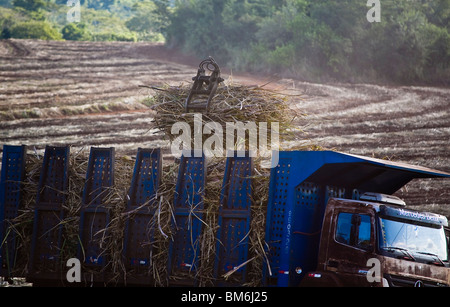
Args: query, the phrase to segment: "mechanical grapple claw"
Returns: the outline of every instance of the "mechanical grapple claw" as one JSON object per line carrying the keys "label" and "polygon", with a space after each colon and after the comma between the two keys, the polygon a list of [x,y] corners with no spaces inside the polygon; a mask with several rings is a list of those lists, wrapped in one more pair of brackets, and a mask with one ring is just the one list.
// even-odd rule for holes
{"label": "mechanical grapple claw", "polygon": [[[208,57],[210,58],[204,60],[199,64],[199,68],[196,76],[191,79],[195,82],[192,87],[186,100],[185,105],[186,112],[192,109],[198,110],[202,110],[206,109],[208,113],[210,104],[220,82],[224,82],[224,79],[220,77],[220,69],[218,65],[212,57]],[[206,102],[193,98],[201,98],[198,96],[207,96]],[[211,75],[207,76],[206,74],[206,70],[210,70]]]}

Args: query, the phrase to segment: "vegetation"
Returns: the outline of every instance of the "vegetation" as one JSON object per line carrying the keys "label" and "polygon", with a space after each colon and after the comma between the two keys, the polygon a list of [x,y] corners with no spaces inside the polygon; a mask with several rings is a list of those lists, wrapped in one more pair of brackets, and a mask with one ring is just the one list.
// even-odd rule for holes
{"label": "vegetation", "polygon": [[208,55],[215,56],[218,61],[234,68],[270,73],[282,73],[288,76],[317,81],[339,80],[354,81],[392,81],[406,83],[426,81],[441,84],[450,84],[450,37],[449,32],[450,0],[423,1],[419,0],[381,0],[381,22],[368,22],[366,15],[371,7],[366,6],[367,1],[353,0],[330,1],[324,0],[191,0],[178,2],[176,9],[172,15],[167,37],[168,43],[203,57]]}
{"label": "vegetation", "polygon": [[45,21],[27,21],[23,22],[16,23],[10,28],[9,33],[11,37],[18,38],[28,38],[48,40],[62,40],[62,35],[57,30],[52,27],[52,25]]}
{"label": "vegetation", "polygon": [[70,8],[67,0],[0,0],[0,22],[1,38],[13,37],[51,39],[90,40],[163,41],[170,47],[177,48],[202,58],[211,55],[221,64],[237,70],[279,74],[314,81],[389,82],[408,83],[426,82],[443,85],[450,85],[450,0],[380,0],[380,22],[369,22],[365,16],[371,8],[362,0],[173,0],[80,0],[81,18],[79,23],[67,22],[67,13]]}
{"label": "vegetation", "polygon": [[91,40],[92,36],[90,34],[87,30],[86,24],[82,23],[76,23],[72,22],[63,27],[61,31],[64,39],[68,40],[72,40],[85,41]]}
{"label": "vegetation", "polygon": [[[164,42],[164,36],[162,35],[165,19],[158,13],[159,7],[151,1],[123,0],[105,0],[101,1],[87,0],[74,1],[62,0],[0,0],[0,38],[32,38],[56,40],[61,39],[90,41],[153,41]],[[73,5],[79,3],[80,21],[69,20],[68,16],[77,8]],[[39,29],[34,29],[35,25]]]}

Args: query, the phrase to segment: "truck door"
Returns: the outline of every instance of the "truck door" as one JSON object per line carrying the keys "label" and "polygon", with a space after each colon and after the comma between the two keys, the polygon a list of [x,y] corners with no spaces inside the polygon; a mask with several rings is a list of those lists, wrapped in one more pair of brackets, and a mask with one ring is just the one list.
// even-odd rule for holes
{"label": "truck door", "polygon": [[369,285],[366,277],[367,271],[371,268],[367,264],[368,259],[375,257],[374,251],[375,233],[374,223],[375,219],[372,212],[355,212],[351,210],[340,209],[333,212],[337,213],[333,216],[332,229],[328,242],[326,265],[326,270],[336,272],[337,276],[342,283],[347,286],[356,286]]}

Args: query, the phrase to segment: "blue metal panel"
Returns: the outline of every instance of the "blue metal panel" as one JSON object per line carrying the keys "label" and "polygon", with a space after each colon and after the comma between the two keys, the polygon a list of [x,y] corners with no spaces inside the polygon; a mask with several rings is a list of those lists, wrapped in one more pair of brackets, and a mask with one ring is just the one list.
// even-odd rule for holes
{"label": "blue metal panel", "polygon": [[174,276],[188,280],[181,280],[180,283],[188,283],[185,285],[190,285],[195,282],[195,275],[199,267],[200,245],[199,239],[202,229],[202,222],[198,219],[202,217],[197,213],[190,215],[187,213],[176,212],[175,215],[177,229],[172,243],[169,250],[170,271],[170,276]]}
{"label": "blue metal panel", "polygon": [[127,203],[127,212],[130,216],[126,223],[124,238],[124,252],[126,260],[126,266],[128,270],[133,269],[133,277],[138,277],[138,275],[145,275],[149,272],[149,268],[151,261],[150,256],[152,251],[153,235],[154,227],[152,220],[155,210],[155,197],[160,183],[161,173],[162,158],[160,149],[145,149],[139,148],[137,155],[130,189],[128,195],[129,199]]}
{"label": "blue metal panel", "polygon": [[68,176],[69,154],[70,150],[69,146],[61,147],[56,147],[46,146],[43,163],[40,176],[36,201],[36,205],[38,209],[55,209],[60,210],[66,198],[68,185]]}
{"label": "blue metal panel", "polygon": [[21,204],[22,194],[21,183],[24,178],[26,158],[26,146],[14,146],[4,145],[3,150],[2,165],[0,181],[0,266],[0,276],[9,276],[14,264],[16,253],[16,235],[10,226],[13,219],[17,217],[19,208]]}
{"label": "blue metal panel", "polygon": [[[217,235],[217,257],[214,270],[216,279],[247,261],[250,224],[252,193],[251,178],[253,166],[252,159],[247,151],[244,157],[236,157],[236,154],[232,157],[227,158],[225,171],[221,193],[218,222],[219,228]],[[234,284],[242,284],[246,282],[247,272],[247,266],[245,265],[232,274],[231,278],[227,281],[227,285]]]}
{"label": "blue metal panel", "polygon": [[[295,188],[295,192],[296,201],[294,211],[294,222],[292,226],[292,234],[291,253],[297,256],[290,258],[289,271],[289,285],[297,285],[306,273],[316,269],[322,223],[327,201],[331,197],[343,197],[346,190],[333,187],[325,186],[315,183],[305,181]],[[302,267],[302,272],[295,272],[296,267]]]}
{"label": "blue metal panel", "polygon": [[173,241],[169,247],[169,259],[168,270],[170,276],[182,276],[187,277],[187,283],[191,284],[195,282],[195,274],[198,268],[199,262],[200,246],[199,237],[202,231],[203,205],[205,186],[205,176],[206,172],[205,157],[203,154],[199,157],[192,152],[188,156],[185,152],[181,157],[174,199],[174,210],[176,233]]}
{"label": "blue metal panel", "polygon": [[56,272],[61,268],[59,256],[61,252],[62,244],[61,240],[63,227],[61,222],[64,218],[64,214],[63,205],[66,199],[68,188],[69,147],[53,147],[47,146],[45,150],[44,158],[41,171],[36,202],[33,232],[32,237],[31,260],[30,258],[29,274],[33,275],[42,272]]}
{"label": "blue metal panel", "polygon": [[80,212],[80,238],[82,246],[79,247],[78,256],[79,259],[84,259],[85,264],[89,267],[98,268],[105,266],[107,256],[104,249],[106,235],[105,231],[110,219],[109,209],[104,202],[104,198],[108,195],[108,189],[114,185],[114,148],[91,148],[88,164],[82,202],[82,206]]}
{"label": "blue metal panel", "polygon": [[[161,176],[161,172],[162,158],[160,149],[145,149],[139,148],[137,154],[130,190],[128,194],[129,198],[127,205],[127,210],[134,210],[139,208],[144,205],[151,205],[159,185]],[[144,209],[146,211],[151,207],[147,206]]]}
{"label": "blue metal panel", "polygon": [[266,220],[266,241],[269,245],[269,252],[270,270],[265,265],[263,272],[264,281],[268,286],[281,285],[279,281],[285,279],[285,284],[288,284],[286,272],[288,272],[290,240],[291,235],[290,231],[292,220],[293,211],[292,202],[292,196],[290,203],[288,199],[288,187],[289,177],[291,173],[292,159],[288,157],[282,157],[280,151],[279,164],[271,170],[271,175],[270,179],[268,208]]}
{"label": "blue metal panel", "polygon": [[80,239],[83,246],[83,254],[79,253],[79,259],[84,259],[85,264],[90,267],[103,267],[106,263],[106,256],[104,248],[106,244],[105,240],[106,236],[106,227],[109,222],[109,212],[104,209],[99,209],[95,211],[89,210],[83,210],[81,214],[80,233]]}
{"label": "blue metal panel", "polygon": [[103,199],[107,194],[109,187],[113,186],[114,182],[114,148],[96,148],[92,147],[91,149],[89,158],[85,185],[83,193],[83,205],[87,208],[94,208],[103,205]]}

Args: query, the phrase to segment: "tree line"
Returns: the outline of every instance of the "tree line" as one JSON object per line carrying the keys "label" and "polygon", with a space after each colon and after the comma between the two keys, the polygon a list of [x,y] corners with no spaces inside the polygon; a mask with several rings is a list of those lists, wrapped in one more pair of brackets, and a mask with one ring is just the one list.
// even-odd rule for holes
{"label": "tree line", "polygon": [[[29,38],[55,40],[108,41],[151,41],[164,42],[164,37],[160,28],[161,16],[158,11],[158,6],[152,1],[122,0],[0,0],[0,38]],[[69,15],[76,7],[79,11],[80,20],[74,22]]]}
{"label": "tree line", "polygon": [[177,2],[177,6],[170,18],[166,36],[168,44],[202,56],[209,55],[216,56],[216,60],[234,68],[267,73],[281,73],[286,76],[316,81],[342,80],[351,82],[370,81],[381,82],[450,84],[450,37],[449,32],[450,0],[380,0],[380,22],[368,22],[366,15],[369,9],[366,0],[190,0]]}
{"label": "tree line", "polygon": [[172,48],[177,48],[201,58],[212,55],[220,65],[227,66],[236,71],[246,71],[269,74],[279,74],[311,81],[426,83],[441,85],[450,85],[450,0],[380,0],[380,22],[368,22],[367,13],[370,8],[365,0],[158,0],[148,1],[126,0],[80,0],[82,17],[80,23],[67,23],[64,16],[68,9],[66,0],[0,0],[0,27],[3,37],[35,37],[38,26],[17,28],[20,23],[32,22],[47,26],[46,32],[56,31],[48,39],[103,40],[162,41]]}

